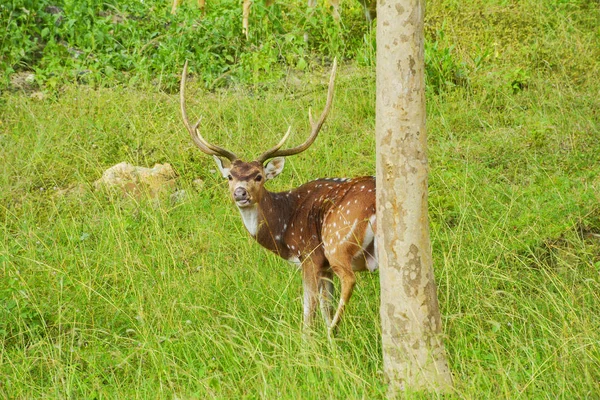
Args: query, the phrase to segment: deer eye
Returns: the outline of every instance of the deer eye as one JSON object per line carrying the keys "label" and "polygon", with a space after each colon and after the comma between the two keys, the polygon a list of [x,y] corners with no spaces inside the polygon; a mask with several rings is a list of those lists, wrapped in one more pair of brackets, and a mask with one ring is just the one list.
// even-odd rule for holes
{"label": "deer eye", "polygon": [[230,173],[227,177],[227,178],[229,181],[233,180],[232,174],[231,176]]}
{"label": "deer eye", "polygon": [[258,174],[260,175],[258,175],[253,179],[257,182],[263,181],[261,180],[263,179],[262,175]]}

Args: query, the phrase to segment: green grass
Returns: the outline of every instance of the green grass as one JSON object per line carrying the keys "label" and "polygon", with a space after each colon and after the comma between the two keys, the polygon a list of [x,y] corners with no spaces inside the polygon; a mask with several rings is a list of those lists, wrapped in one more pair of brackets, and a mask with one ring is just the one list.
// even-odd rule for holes
{"label": "green grass", "polygon": [[[330,344],[321,325],[309,341],[301,333],[301,284],[299,272],[259,247],[246,233],[212,160],[193,146],[180,121],[177,95],[139,87],[92,88],[70,84],[41,101],[22,93],[4,93],[0,98],[0,397],[14,398],[384,398],[386,389],[381,370],[378,274],[362,274],[337,338]],[[438,83],[427,92],[430,171],[430,217],[436,279],[455,391],[449,398],[595,398],[600,396],[600,86],[600,11],[595,1],[548,2],[428,3],[428,31],[431,79]],[[327,68],[268,84],[264,90],[242,85],[219,91],[204,91],[202,81],[189,82],[188,109],[192,118],[204,115],[204,135],[249,159],[277,141],[291,123],[295,128],[290,144],[300,143],[308,131],[306,109],[323,107]],[[289,159],[283,174],[268,186],[277,191],[321,176],[350,176],[374,173],[374,70],[349,61],[339,69],[335,104],[325,128],[309,151]],[[181,203],[124,198],[120,194],[92,190],[92,183],[106,168],[122,161],[145,166],[169,161],[179,174],[178,186],[189,194]],[[205,182],[200,189],[191,182],[198,177]]]}

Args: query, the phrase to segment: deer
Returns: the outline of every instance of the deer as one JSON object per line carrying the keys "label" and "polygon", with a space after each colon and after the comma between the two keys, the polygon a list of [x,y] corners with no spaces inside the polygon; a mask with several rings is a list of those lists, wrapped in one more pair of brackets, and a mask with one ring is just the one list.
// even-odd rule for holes
{"label": "deer", "polygon": [[[352,294],[356,281],[355,272],[378,270],[376,234],[376,186],[374,176],[317,179],[283,192],[271,192],[265,186],[265,182],[278,176],[283,170],[286,157],[302,153],[310,147],[317,137],[326,119],[332,105],[337,64],[334,60],[330,77],[326,103],[320,117],[315,122],[309,107],[308,114],[311,131],[305,142],[292,148],[281,149],[291,133],[291,125],[281,140],[273,147],[261,154],[253,161],[245,162],[232,152],[209,142],[203,137],[199,129],[202,117],[192,126],[188,119],[185,101],[185,91],[188,62],[183,69],[180,86],[180,105],[183,122],[194,144],[203,152],[213,157],[222,176],[228,180],[230,197],[239,211],[246,230],[261,246],[295,265],[301,270],[303,291],[303,328],[308,329],[313,325],[318,303],[329,337],[334,334]],[[334,291],[333,274],[340,279],[340,297],[335,313],[333,299]]]}

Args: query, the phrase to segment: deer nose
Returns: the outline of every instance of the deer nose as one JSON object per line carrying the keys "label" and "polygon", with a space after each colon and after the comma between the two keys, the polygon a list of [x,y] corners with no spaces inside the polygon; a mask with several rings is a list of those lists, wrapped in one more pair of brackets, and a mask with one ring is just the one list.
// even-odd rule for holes
{"label": "deer nose", "polygon": [[248,196],[248,193],[246,189],[242,187],[239,187],[235,189],[233,195],[235,201],[240,201],[247,200]]}

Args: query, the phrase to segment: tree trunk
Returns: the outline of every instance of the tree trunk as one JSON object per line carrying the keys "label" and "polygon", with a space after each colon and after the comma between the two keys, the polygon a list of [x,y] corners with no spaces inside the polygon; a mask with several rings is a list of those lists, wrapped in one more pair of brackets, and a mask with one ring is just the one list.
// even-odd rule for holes
{"label": "tree trunk", "polygon": [[389,383],[390,396],[394,396],[403,390],[449,391],[452,383],[442,338],[443,333],[434,279],[429,231],[427,199],[427,151],[425,117],[423,24],[424,0],[379,0],[377,12],[377,96],[376,107],[377,175],[377,236],[380,271],[382,336],[384,371]]}

